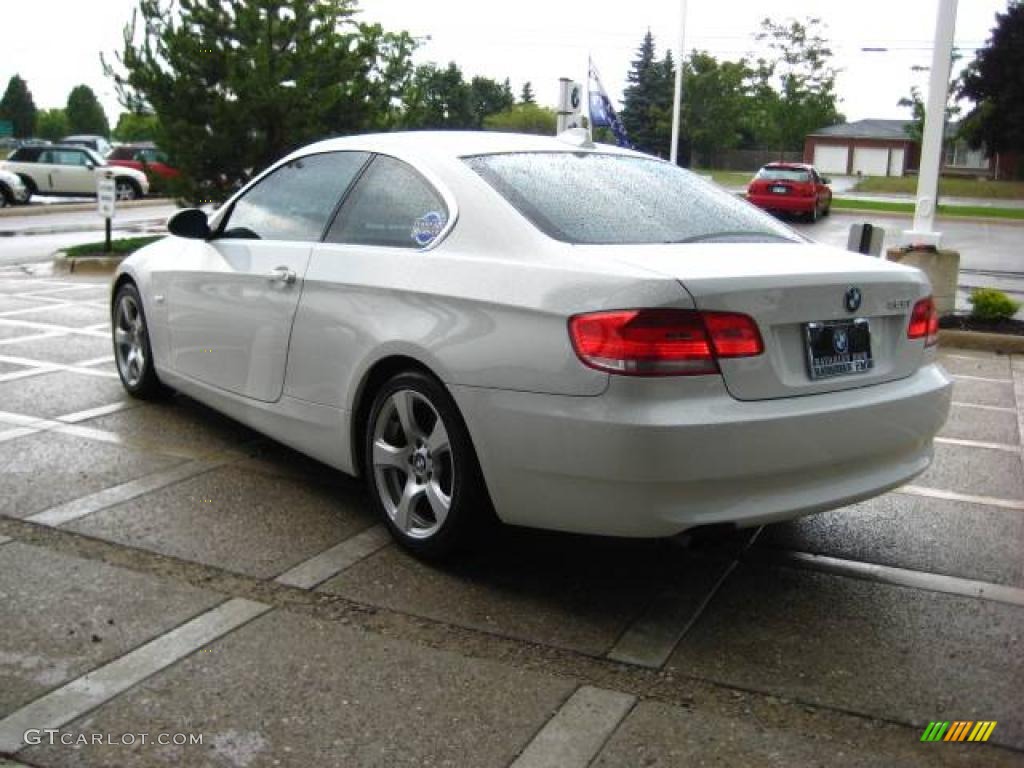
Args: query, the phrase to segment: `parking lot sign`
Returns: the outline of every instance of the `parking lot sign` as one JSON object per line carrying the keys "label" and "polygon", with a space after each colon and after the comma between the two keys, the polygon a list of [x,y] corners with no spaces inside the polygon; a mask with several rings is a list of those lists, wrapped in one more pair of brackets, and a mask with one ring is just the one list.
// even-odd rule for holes
{"label": "parking lot sign", "polygon": [[106,218],[113,218],[115,213],[116,195],[116,187],[114,179],[109,177],[100,177],[97,182],[97,189],[98,211],[100,215]]}

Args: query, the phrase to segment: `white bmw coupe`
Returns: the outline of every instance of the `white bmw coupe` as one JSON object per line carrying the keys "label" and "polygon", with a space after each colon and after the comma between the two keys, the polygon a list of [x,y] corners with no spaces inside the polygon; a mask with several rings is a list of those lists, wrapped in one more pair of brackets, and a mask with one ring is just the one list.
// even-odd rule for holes
{"label": "white bmw coupe", "polygon": [[759,525],[844,505],[896,487],[926,469],[949,407],[952,383],[936,362],[937,317],[925,276],[913,269],[815,244],[750,205],[668,162],[586,140],[491,133],[426,132],[337,138],[300,149],[266,170],[210,217],[195,208],[178,212],[167,224],[171,235],[124,260],[112,284],[112,326],[118,370],[128,393],[147,398],[170,386],[346,473],[364,476],[374,504],[400,544],[423,556],[442,556],[464,541],[475,522],[492,513],[511,524],[615,536],[659,537],[707,524]]}

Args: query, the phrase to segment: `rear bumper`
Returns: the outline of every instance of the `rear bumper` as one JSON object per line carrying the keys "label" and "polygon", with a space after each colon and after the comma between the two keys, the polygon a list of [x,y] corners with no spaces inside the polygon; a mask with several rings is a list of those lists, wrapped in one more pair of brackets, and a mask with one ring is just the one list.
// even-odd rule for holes
{"label": "rear bumper", "polygon": [[808,213],[813,210],[817,202],[815,197],[803,197],[792,195],[755,195],[747,194],[746,199],[751,203],[763,209],[791,213]]}
{"label": "rear bumper", "polygon": [[937,365],[926,366],[907,379],[843,392],[745,403],[728,396],[720,377],[649,380],[612,377],[608,391],[599,397],[568,397],[455,386],[452,390],[469,426],[497,513],[507,523],[586,533],[638,537],[670,536],[693,526],[720,523],[755,525],[842,506],[883,492],[904,483],[928,467],[932,454],[932,439],[947,418],[952,383]]}

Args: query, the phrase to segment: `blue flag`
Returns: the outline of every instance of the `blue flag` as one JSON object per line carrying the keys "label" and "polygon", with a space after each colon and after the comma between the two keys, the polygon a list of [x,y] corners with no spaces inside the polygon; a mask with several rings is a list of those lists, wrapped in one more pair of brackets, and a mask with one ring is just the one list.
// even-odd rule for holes
{"label": "blue flag", "polygon": [[590,61],[589,66],[589,81],[588,85],[590,121],[592,127],[609,127],[614,134],[618,146],[632,149],[633,146],[629,140],[626,131],[611,102],[602,84],[595,66]]}

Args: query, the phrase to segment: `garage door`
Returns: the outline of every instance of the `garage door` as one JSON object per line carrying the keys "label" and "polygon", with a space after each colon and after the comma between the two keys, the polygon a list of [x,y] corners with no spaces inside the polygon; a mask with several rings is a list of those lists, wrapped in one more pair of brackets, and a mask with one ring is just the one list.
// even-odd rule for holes
{"label": "garage door", "polygon": [[904,168],[905,150],[902,148],[893,148],[891,152],[889,163],[889,175],[899,177],[904,175]]}
{"label": "garage door", "polygon": [[875,148],[855,147],[853,157],[853,173],[871,176],[886,176],[888,172],[889,152],[887,148]]}
{"label": "garage door", "polygon": [[847,171],[849,148],[845,146],[825,145],[819,144],[815,146],[813,164],[820,173],[845,175]]}

